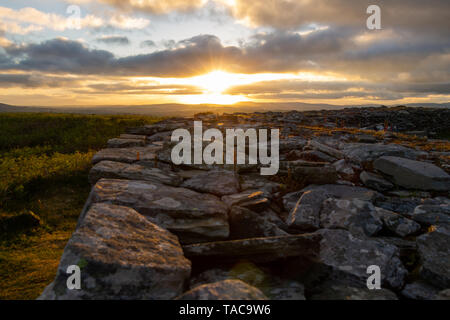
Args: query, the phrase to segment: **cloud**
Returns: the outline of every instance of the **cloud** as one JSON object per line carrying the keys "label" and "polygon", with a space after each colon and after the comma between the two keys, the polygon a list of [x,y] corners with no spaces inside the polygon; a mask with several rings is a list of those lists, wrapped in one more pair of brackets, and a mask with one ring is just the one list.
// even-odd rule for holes
{"label": "cloud", "polygon": [[146,41],[142,41],[140,45],[141,48],[150,47],[156,47],[156,43],[154,41],[150,40],[144,40]]}
{"label": "cloud", "polygon": [[[370,0],[280,0],[275,1],[257,0],[248,1],[244,0],[216,0],[227,6],[234,17],[251,26],[268,26],[283,29],[291,29],[303,25],[315,23],[337,26],[350,26],[365,29],[367,16],[366,9],[374,3]],[[382,16],[382,27],[387,28],[405,28],[419,30],[448,30],[450,23],[448,15],[450,4],[447,0],[431,0],[427,1],[417,0],[379,0],[375,2],[381,8]]]}
{"label": "cloud", "polygon": [[96,39],[97,42],[112,45],[122,45],[122,46],[131,44],[130,43],[130,41],[127,36],[110,35],[106,36],[103,36],[99,38]]}
{"label": "cloud", "polygon": [[[175,11],[180,12],[189,12],[202,7],[207,3],[207,0],[100,0],[98,1],[115,7],[125,11],[138,11],[151,13],[156,14],[167,14]],[[87,0],[77,0],[74,2],[83,3],[90,2]]]}
{"label": "cloud", "polygon": [[57,31],[63,31],[71,29],[75,27],[96,29],[101,28],[113,28],[129,30],[132,29],[144,29],[150,24],[150,20],[142,18],[135,18],[121,14],[114,14],[110,17],[104,18],[89,14],[80,18],[79,23],[74,24],[74,18],[71,18],[72,15],[65,16],[52,13],[48,13],[40,11],[34,8],[28,7],[17,10],[5,7],[0,7],[0,29],[9,33],[22,35],[47,29],[51,29]]}

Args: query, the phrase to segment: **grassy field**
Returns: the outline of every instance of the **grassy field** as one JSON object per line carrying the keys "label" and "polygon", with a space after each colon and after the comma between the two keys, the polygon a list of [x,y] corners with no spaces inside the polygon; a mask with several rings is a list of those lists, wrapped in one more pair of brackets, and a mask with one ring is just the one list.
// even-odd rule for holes
{"label": "grassy field", "polygon": [[64,247],[75,227],[78,217],[90,190],[87,178],[93,153],[105,146],[108,139],[123,133],[126,127],[132,127],[154,122],[157,118],[145,116],[109,116],[35,113],[0,113],[0,299],[35,299],[53,279]]}

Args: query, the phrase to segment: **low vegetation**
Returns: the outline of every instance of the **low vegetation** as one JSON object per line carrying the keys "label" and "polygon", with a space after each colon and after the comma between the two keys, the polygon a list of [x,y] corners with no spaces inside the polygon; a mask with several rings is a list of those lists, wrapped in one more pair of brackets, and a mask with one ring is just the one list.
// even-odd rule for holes
{"label": "low vegetation", "polygon": [[91,165],[90,161],[94,152],[105,146],[107,140],[124,132],[126,127],[133,127],[154,122],[158,118],[142,116],[109,116],[35,113],[0,113],[0,299],[35,299],[53,278],[64,247],[74,229],[80,212],[91,188],[86,178]]}

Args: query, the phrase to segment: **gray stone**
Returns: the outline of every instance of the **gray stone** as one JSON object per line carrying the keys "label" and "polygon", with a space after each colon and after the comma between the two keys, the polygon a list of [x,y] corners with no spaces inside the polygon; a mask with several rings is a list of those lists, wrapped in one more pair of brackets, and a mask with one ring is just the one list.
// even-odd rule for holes
{"label": "gray stone", "polygon": [[[54,282],[45,289],[40,299],[167,299],[174,298],[182,292],[184,282],[189,278],[191,266],[190,261],[183,256],[183,252],[177,239],[174,235],[150,222],[134,210],[130,208],[106,204],[94,204],[83,218],[64,250]],[[81,269],[81,290],[69,290],[66,284],[68,276],[67,269],[71,265],[78,265]]]}
{"label": "gray stone", "polygon": [[142,147],[146,145],[145,140],[132,139],[114,138],[108,140],[107,145],[108,148],[119,148],[138,147]]}
{"label": "gray stone", "polygon": [[280,184],[269,180],[269,179],[265,178],[258,174],[246,174],[244,175],[240,175],[240,180],[241,188],[243,191],[250,190],[255,190],[255,189],[263,191],[270,194],[276,192],[280,188]]}
{"label": "gray stone", "polygon": [[295,206],[291,211],[288,218],[287,223],[291,228],[302,230],[314,230],[320,228],[320,212],[323,201],[327,199],[329,195],[321,190],[311,190],[302,194],[300,198],[297,202]]}
{"label": "gray stone", "polygon": [[102,178],[139,180],[149,181],[174,186],[178,186],[182,183],[182,179],[175,173],[157,168],[151,168],[137,164],[130,164],[105,160],[97,163],[90,171],[89,176],[89,183],[94,184]]}
{"label": "gray stone", "polygon": [[433,300],[450,300],[450,289],[447,289],[440,291],[434,298]]}
{"label": "gray stone", "polygon": [[418,232],[421,228],[420,224],[403,216],[394,212],[386,210],[382,208],[377,207],[374,213],[374,215],[378,217],[383,223],[386,229],[390,230],[392,232],[401,237],[405,237],[409,235],[412,235]]}
{"label": "gray stone", "polygon": [[427,226],[431,226],[432,225],[447,231],[450,235],[450,204],[443,204],[441,205],[420,205],[414,208],[414,210],[411,215],[411,219]]}
{"label": "gray stone", "polygon": [[395,293],[387,289],[371,290],[367,288],[359,287],[354,287],[338,283],[329,282],[321,286],[325,289],[319,293],[313,294],[311,298],[313,300],[398,300],[398,299]]}
{"label": "gray stone", "polygon": [[315,184],[326,184],[335,183],[338,178],[336,170],[333,166],[305,166],[305,162],[301,160],[294,161],[280,162],[280,172],[291,177],[293,179],[304,183]]}
{"label": "gray stone", "polygon": [[419,300],[431,300],[437,295],[438,291],[436,288],[430,285],[423,281],[417,281],[415,282],[406,284],[401,292],[401,296],[402,295],[408,299]]}
{"label": "gray stone", "polygon": [[321,211],[320,212],[320,223],[323,228],[334,229],[344,229],[350,231],[352,234],[364,236],[375,236],[382,228],[383,224],[376,214],[375,215],[376,210],[372,203],[364,200],[356,199],[349,200],[345,199],[337,199],[329,198],[323,202]]}
{"label": "gray stone", "polygon": [[230,218],[229,220],[230,226],[230,239],[242,239],[260,237],[264,237],[288,235],[289,234],[280,228],[283,223],[276,213],[269,209],[261,212],[254,212],[243,207],[233,206],[229,214]]}
{"label": "gray stone", "polygon": [[356,143],[354,144],[350,144],[345,147],[343,151],[346,157],[353,162],[365,165],[371,162],[380,157],[385,156],[394,156],[406,158],[411,159],[417,159],[418,157],[426,155],[426,152],[420,151],[394,144],[389,144],[385,145],[381,144],[366,144]]}
{"label": "gray stone", "polygon": [[243,207],[256,212],[260,212],[268,208],[270,204],[270,200],[268,198],[270,195],[262,191],[256,190],[249,190],[236,194],[224,196],[221,199],[228,207],[237,206]]}
{"label": "gray stone", "polygon": [[177,298],[177,300],[267,300],[268,298],[258,289],[247,284],[240,280],[233,279],[229,280],[225,280],[213,283],[201,285],[185,293]]}
{"label": "gray stone", "polygon": [[92,163],[95,164],[101,161],[108,160],[112,161],[128,163],[132,163],[140,161],[154,161],[157,153],[161,148],[160,146],[148,146],[146,147],[118,148],[113,148],[103,149],[98,152],[94,155],[92,159]]}
{"label": "gray stone", "polygon": [[344,158],[344,154],[340,151],[314,140],[310,140],[309,142],[309,146],[320,151],[333,157],[337,159],[341,159]]}
{"label": "gray stone", "polygon": [[211,171],[199,174],[185,181],[182,186],[196,191],[214,194],[220,196],[226,195],[235,194],[239,192],[239,180],[237,174],[231,171],[219,170],[211,170]]}
{"label": "gray stone", "polygon": [[269,262],[288,257],[297,257],[314,258],[319,251],[319,244],[321,237],[319,234],[303,234],[299,235],[294,235],[245,239],[226,241],[221,241],[205,243],[186,245],[183,248],[185,255],[191,260],[201,260],[221,262],[227,261],[230,262],[244,260],[255,262]]}
{"label": "gray stone", "polygon": [[360,175],[360,179],[363,184],[368,187],[376,190],[381,192],[390,190],[395,186],[381,176],[367,171],[363,171]]}
{"label": "gray stone", "polygon": [[175,233],[183,243],[224,239],[229,236],[228,211],[227,206],[216,197],[212,195],[199,193],[185,188],[177,188],[144,181],[102,179],[92,188],[92,202],[104,202],[131,207],[148,218],[152,222]]}
{"label": "gray stone", "polygon": [[442,232],[435,231],[435,232],[428,233],[420,236],[416,239],[418,246],[418,250],[422,260],[421,274],[424,279],[435,286],[439,288],[445,289],[450,287],[450,245],[449,247],[450,239],[450,235]]}
{"label": "gray stone", "polygon": [[344,230],[336,230],[322,229],[316,232],[323,237],[320,244],[320,261],[331,269],[332,273],[336,279],[345,280],[350,283],[354,283],[358,287],[365,285],[367,280],[367,268],[372,265],[380,266],[382,286],[387,285],[393,288],[397,289],[402,287],[407,272],[399,258],[399,249],[384,242],[365,238],[359,238]]}
{"label": "gray stone", "polygon": [[386,156],[377,159],[374,163],[374,168],[391,177],[394,183],[406,188],[422,190],[445,191],[450,190],[450,175],[440,168],[430,163],[417,161],[397,157]]}
{"label": "gray stone", "polygon": [[330,195],[332,197],[340,199],[359,199],[369,201],[373,201],[383,196],[375,191],[362,187],[342,185],[330,184],[325,185],[320,186],[316,185],[311,185],[301,190],[303,192],[311,190],[319,190],[325,193]]}

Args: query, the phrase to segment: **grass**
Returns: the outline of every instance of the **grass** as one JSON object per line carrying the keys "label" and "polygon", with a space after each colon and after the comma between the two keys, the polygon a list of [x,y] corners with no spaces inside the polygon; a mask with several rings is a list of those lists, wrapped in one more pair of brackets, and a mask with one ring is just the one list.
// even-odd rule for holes
{"label": "grass", "polygon": [[90,190],[87,178],[91,165],[90,161],[94,153],[105,146],[107,140],[124,132],[125,128],[138,126],[154,122],[158,118],[143,116],[107,116],[33,113],[2,113],[0,117],[0,222],[11,218],[32,211],[40,220],[40,225],[33,227],[8,230],[1,228],[0,239],[0,299],[35,299],[53,279],[65,245],[73,232],[79,215]]}

